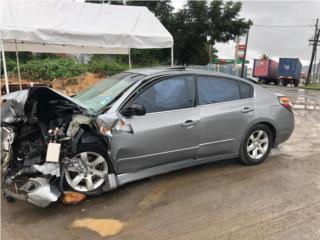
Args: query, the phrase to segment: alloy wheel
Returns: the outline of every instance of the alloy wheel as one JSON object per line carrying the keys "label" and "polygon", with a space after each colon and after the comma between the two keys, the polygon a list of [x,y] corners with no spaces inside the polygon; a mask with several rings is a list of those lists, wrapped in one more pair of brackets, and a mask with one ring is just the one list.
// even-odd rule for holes
{"label": "alloy wheel", "polygon": [[103,184],[108,173],[108,166],[105,158],[99,154],[94,152],[83,152],[76,155],[73,159],[80,161],[85,166],[85,170],[82,171],[78,168],[67,167],[65,174],[66,180],[69,186],[74,189],[81,192],[88,192],[93,191],[99,188]]}
{"label": "alloy wheel", "polygon": [[268,150],[269,144],[269,140],[268,135],[265,131],[261,130],[257,130],[251,134],[247,142],[247,152],[249,156],[253,159],[259,159],[263,157],[266,153]]}

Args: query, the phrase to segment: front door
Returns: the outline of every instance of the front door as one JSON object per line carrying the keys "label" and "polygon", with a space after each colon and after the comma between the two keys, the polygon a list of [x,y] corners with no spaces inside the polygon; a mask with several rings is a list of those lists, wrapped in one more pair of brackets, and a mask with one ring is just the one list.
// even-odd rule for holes
{"label": "front door", "polygon": [[200,108],[195,107],[195,99],[194,76],[177,76],[160,80],[148,86],[138,95],[127,103],[124,107],[134,103],[145,106],[146,114],[142,116],[133,116],[125,120],[132,126],[133,133],[114,133],[111,139],[111,153],[113,160],[116,164],[117,172],[122,173],[136,171],[148,168],[171,163],[173,164],[188,159],[195,159],[198,147],[199,133]]}

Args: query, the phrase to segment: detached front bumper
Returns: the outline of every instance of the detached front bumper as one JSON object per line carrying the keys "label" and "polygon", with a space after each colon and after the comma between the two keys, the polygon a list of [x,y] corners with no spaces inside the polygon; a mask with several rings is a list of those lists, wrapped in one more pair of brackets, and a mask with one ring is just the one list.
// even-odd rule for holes
{"label": "detached front bumper", "polygon": [[60,191],[53,185],[49,185],[49,180],[45,178],[38,177],[36,178],[31,178],[20,188],[19,193],[16,193],[8,189],[4,189],[4,192],[5,196],[8,196],[18,200],[26,201],[39,207],[47,207],[50,203],[55,202],[58,200],[61,195]]}

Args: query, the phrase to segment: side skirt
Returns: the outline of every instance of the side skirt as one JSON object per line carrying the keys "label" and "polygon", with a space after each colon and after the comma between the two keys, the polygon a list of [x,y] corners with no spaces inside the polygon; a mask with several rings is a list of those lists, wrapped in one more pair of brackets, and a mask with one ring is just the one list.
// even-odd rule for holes
{"label": "side skirt", "polygon": [[238,154],[227,154],[223,155],[219,155],[221,156],[203,158],[195,160],[196,159],[191,159],[179,162],[177,162],[160,166],[150,168],[142,170],[137,172],[120,174],[115,176],[117,184],[117,186],[120,186],[124,184],[142,179],[157,175],[162,174],[189,167],[217,161],[226,159],[230,159],[238,157]]}

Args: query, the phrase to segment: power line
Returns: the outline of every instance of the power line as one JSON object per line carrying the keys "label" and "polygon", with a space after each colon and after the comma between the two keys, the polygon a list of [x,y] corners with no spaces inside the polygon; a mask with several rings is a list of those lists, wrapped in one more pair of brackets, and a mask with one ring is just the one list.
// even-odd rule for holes
{"label": "power line", "polygon": [[254,27],[274,27],[280,28],[282,27],[287,28],[291,27],[294,28],[298,27],[296,28],[301,27],[314,27],[311,25],[271,25],[257,24],[253,24]]}
{"label": "power line", "polygon": [[250,19],[253,21],[259,21],[274,22],[304,22],[308,21],[310,21],[308,22],[313,21],[317,19],[313,19],[309,18],[311,19]]}

